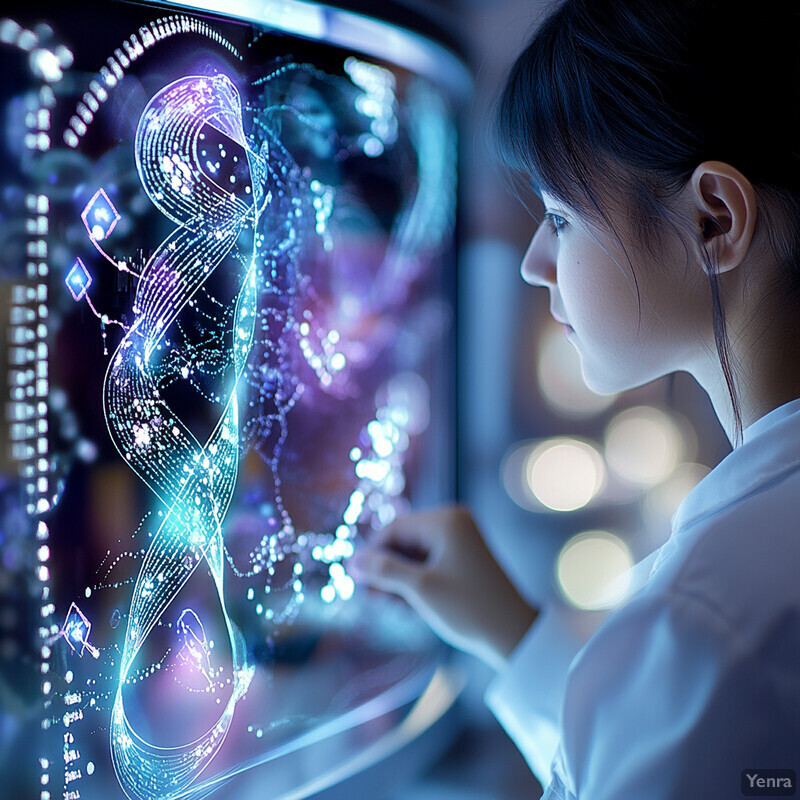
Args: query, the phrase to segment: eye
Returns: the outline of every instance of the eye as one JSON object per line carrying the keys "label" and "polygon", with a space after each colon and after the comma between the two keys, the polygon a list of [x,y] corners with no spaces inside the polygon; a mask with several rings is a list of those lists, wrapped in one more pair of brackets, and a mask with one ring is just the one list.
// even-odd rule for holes
{"label": "eye", "polygon": [[544,216],[544,221],[556,237],[560,236],[567,227],[568,223],[564,218],[551,212],[546,212]]}

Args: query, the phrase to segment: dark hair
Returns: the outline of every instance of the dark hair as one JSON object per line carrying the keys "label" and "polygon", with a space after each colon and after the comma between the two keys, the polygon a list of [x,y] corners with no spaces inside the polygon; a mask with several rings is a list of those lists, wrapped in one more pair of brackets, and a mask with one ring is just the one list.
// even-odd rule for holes
{"label": "dark hair", "polygon": [[[756,235],[765,237],[787,274],[787,284],[776,288],[783,294],[800,289],[800,105],[795,98],[800,81],[800,13],[786,0],[760,0],[756,5],[715,0],[566,0],[545,20],[511,69],[496,115],[497,149],[505,165],[526,175],[533,185],[582,212],[609,223],[604,207],[618,201],[651,246],[657,247],[664,223],[679,231],[679,223],[666,202],[687,182],[697,165],[708,159],[724,161],[741,171],[754,186],[759,206]],[[713,246],[704,250],[712,298],[715,342],[733,406],[737,441],[741,436],[741,414],[731,361]]]}

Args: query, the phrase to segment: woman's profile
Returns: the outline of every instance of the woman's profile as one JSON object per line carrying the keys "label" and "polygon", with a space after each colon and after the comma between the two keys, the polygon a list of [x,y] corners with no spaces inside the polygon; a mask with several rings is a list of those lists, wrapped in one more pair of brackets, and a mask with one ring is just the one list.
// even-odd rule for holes
{"label": "woman's profile", "polygon": [[491,557],[468,510],[460,507],[423,512],[395,521],[358,553],[354,563],[363,581],[405,597],[449,643],[473,653],[498,670],[486,699],[545,787],[545,798],[589,800],[727,800],[749,794],[785,793],[800,763],[800,269],[800,109],[795,96],[800,76],[800,13],[792,4],[770,0],[752,6],[711,0],[565,0],[546,18],[512,68],[497,107],[497,143],[502,162],[532,187],[544,205],[544,220],[535,232],[521,266],[524,280],[549,290],[551,311],[580,355],[586,382],[600,393],[627,390],[676,371],[689,372],[707,392],[734,449],[687,497],[673,518],[671,537],[659,551],[643,587],[586,641],[566,646],[558,609],[530,607]]}

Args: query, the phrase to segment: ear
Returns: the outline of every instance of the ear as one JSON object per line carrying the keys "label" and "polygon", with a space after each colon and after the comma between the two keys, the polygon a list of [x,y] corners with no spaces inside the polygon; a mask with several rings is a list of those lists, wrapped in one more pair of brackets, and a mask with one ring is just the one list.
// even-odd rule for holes
{"label": "ear", "polygon": [[752,184],[742,173],[727,163],[716,161],[707,161],[700,164],[695,170],[690,181],[691,190],[699,237],[701,245],[714,254],[717,270],[721,273],[733,269],[742,263],[750,247],[754,234],[757,211],[756,197]]}

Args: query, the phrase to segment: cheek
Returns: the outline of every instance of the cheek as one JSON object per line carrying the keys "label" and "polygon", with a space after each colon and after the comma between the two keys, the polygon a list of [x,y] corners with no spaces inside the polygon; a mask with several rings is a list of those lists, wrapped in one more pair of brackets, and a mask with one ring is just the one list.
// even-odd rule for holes
{"label": "cheek", "polygon": [[639,306],[636,284],[631,273],[616,263],[602,248],[585,246],[574,250],[564,269],[563,282],[559,281],[563,302],[571,324],[579,334],[586,336],[596,344],[618,345],[636,331],[639,319]]}

